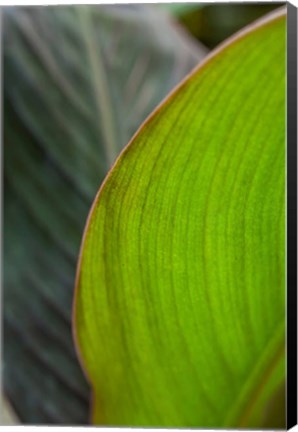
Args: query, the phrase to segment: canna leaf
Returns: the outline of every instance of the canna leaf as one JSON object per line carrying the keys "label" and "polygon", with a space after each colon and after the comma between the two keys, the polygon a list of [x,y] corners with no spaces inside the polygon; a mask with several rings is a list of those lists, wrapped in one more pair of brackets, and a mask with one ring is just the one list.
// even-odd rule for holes
{"label": "canna leaf", "polygon": [[81,250],[74,307],[74,333],[82,363],[93,389],[92,422],[103,425],[215,428],[270,428],[285,427],[284,399],[285,383],[285,167],[285,13],[282,9],[242,31],[211,54],[159,107],[143,125],[117,160],[96,197],[87,224]]}
{"label": "canna leaf", "polygon": [[4,166],[5,180],[4,203],[4,390],[22,423],[71,424],[85,424],[88,420],[89,389],[77,360],[71,336],[71,309],[76,263],[83,226],[94,195],[113,160],[144,119],[168,92],[203,57],[206,50],[186,35],[164,14],[144,5],[113,6],[4,8],[4,36],[3,41],[4,63]]}

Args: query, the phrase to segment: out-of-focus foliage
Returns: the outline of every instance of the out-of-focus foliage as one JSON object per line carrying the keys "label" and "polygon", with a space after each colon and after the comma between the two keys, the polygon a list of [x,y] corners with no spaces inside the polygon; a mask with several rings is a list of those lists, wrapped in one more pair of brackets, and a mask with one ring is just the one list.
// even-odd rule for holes
{"label": "out-of-focus foliage", "polygon": [[3,394],[1,394],[0,405],[0,425],[10,426],[11,425],[16,425],[18,424],[18,420],[15,414],[12,409],[10,404],[7,399],[3,397]]}
{"label": "out-of-focus foliage", "polygon": [[166,14],[144,5],[115,6],[4,8],[4,187],[4,389],[21,421],[25,423],[83,424],[88,422],[89,402],[89,388],[82,374],[73,345],[70,320],[76,262],[83,228],[92,199],[114,158],[131,137],[144,119],[161,100],[205,55],[206,50],[172,22]]}
{"label": "out-of-focus foliage", "polygon": [[158,4],[158,7],[168,11],[173,15],[177,17],[183,17],[184,15],[192,13],[197,10],[205,6],[204,5],[203,3],[160,3],[162,4]]}
{"label": "out-of-focus foliage", "polygon": [[217,4],[199,3],[181,4],[177,3],[168,6],[168,10],[175,16],[179,18],[182,25],[186,27],[191,34],[211,49],[228,37],[234,33],[258,18],[285,4],[284,2],[278,3],[246,3],[227,3]]}

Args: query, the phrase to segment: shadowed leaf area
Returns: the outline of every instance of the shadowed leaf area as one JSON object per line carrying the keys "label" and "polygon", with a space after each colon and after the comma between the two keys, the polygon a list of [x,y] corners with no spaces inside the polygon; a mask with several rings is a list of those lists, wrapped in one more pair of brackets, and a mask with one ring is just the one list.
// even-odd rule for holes
{"label": "shadowed leaf area", "polygon": [[72,340],[70,320],[76,262],[84,223],[94,195],[112,162],[145,118],[161,100],[199,61],[205,54],[205,48],[189,37],[164,14],[144,5],[119,6],[4,8],[4,57],[4,168],[5,180],[4,205],[4,390],[22,423],[73,424],[87,424],[89,408],[89,389],[77,360]]}
{"label": "shadowed leaf area", "polygon": [[243,2],[238,3],[234,2],[222,3],[214,2],[216,3],[177,3],[159,4],[158,6],[167,10],[180,21],[183,26],[196,38],[205,44],[209,49],[213,49],[222,41],[252,22],[268,13],[285,5],[285,2],[255,2],[251,3]]}
{"label": "shadowed leaf area", "polygon": [[79,266],[74,310],[76,337],[83,364],[93,386],[93,423],[106,425],[219,428],[268,428],[285,427],[284,405],[285,353],[285,297],[284,293],[285,271],[285,13],[281,10],[244,31],[215,52],[173,93],[145,123],[112,168],[96,198],[86,227]]}

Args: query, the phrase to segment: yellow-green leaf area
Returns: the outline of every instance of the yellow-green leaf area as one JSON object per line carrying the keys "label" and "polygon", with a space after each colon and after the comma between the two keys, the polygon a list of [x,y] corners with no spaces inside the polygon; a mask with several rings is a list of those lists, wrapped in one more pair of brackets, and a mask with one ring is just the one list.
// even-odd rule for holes
{"label": "yellow-green leaf area", "polygon": [[[277,427],[284,415],[283,399],[285,372],[284,362],[285,280],[285,14],[281,10],[237,35],[209,56],[148,119],[115,163],[97,196],[89,217],[81,251],[74,308],[74,321],[76,341],[83,365],[93,389],[92,422],[103,425],[181,427]],[[270,415],[270,407],[274,407],[274,415]]]}

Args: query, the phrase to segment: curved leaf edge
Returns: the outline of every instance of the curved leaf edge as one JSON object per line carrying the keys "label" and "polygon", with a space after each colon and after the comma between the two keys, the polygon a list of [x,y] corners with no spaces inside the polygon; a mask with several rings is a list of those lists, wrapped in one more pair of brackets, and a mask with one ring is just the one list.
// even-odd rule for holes
{"label": "curved leaf edge", "polygon": [[[79,338],[77,334],[77,305],[78,293],[80,286],[79,282],[80,276],[82,259],[85,242],[89,229],[93,215],[98,204],[106,184],[109,180],[113,173],[121,163],[134,144],[138,136],[154,119],[157,114],[174,99],[177,93],[181,90],[195,77],[219,56],[225,52],[230,47],[235,45],[246,37],[265,26],[269,26],[286,17],[287,13],[287,7],[283,6],[248,25],[220,44],[206,56],[204,60],[201,62],[178,84],[173,89],[157,106],[152,112],[144,121],[134,134],[131,139],[122,150],[110,168],[101,185],[94,199],[86,221],[82,237],[77,263],[72,309],[72,334],[75,348],[79,362],[86,379],[90,386],[91,392],[90,412],[89,417],[89,423],[93,425],[94,413],[94,409],[96,396],[93,384],[88,372],[88,367],[85,363],[80,348]],[[240,415],[236,408],[236,416]]]}

